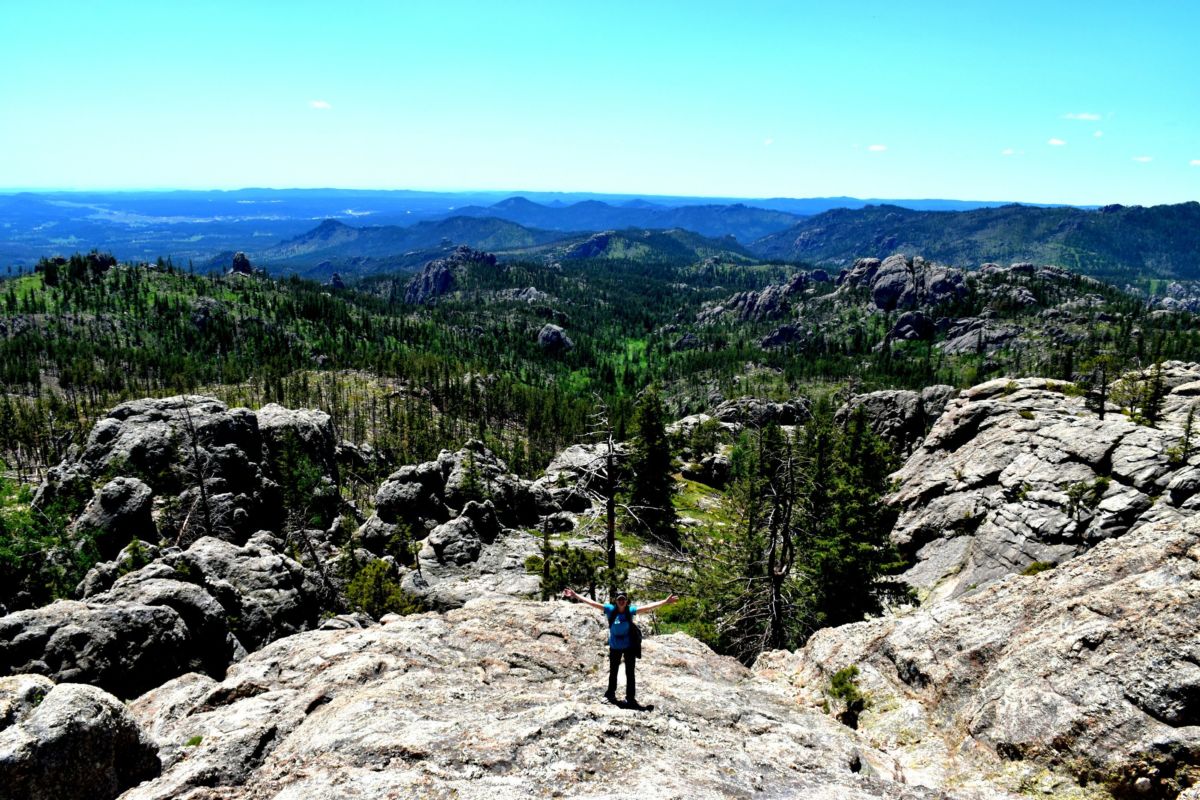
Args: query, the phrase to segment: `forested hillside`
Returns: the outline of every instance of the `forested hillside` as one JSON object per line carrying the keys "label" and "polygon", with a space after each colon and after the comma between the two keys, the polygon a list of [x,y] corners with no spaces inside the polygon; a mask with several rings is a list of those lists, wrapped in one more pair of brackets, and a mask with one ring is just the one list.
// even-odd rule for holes
{"label": "forested hillside", "polygon": [[1200,278],[1200,202],[1148,207],[1107,206],[1093,212],[1074,208],[1045,208],[1017,205],[955,212],[917,211],[893,205],[870,206],[860,209],[837,209],[807,218],[789,229],[762,238],[751,247],[759,256],[843,266],[860,257],[900,251],[962,266],[1023,261],[1054,264],[1105,279],[1123,282],[1152,277],[1192,280]]}
{"label": "forested hillside", "polygon": [[[595,258],[474,263],[457,268],[451,292],[419,308],[404,302],[410,276],[376,276],[348,289],[246,274],[194,275],[170,265],[128,265],[95,254],[54,262],[0,285],[5,314],[0,342],[1,447],[11,468],[21,471],[54,463],[100,411],[126,398],[206,390],[231,401],[326,407],[345,439],[372,442],[392,464],[422,459],[471,435],[481,436],[523,474],[536,473],[557,450],[586,434],[589,414],[603,401],[623,433],[635,395],[652,382],[661,386],[672,411],[682,415],[743,394],[782,399],[852,381],[859,387],[965,385],[995,374],[1074,375],[1100,357],[1123,364],[1200,354],[1190,314],[1147,313],[1141,301],[1104,285],[1064,273],[1001,272],[962,278],[961,292],[883,308],[888,271],[861,273],[836,287],[823,273],[715,260],[637,260],[599,253]],[[549,350],[538,336],[547,324],[563,328],[572,346]]]}

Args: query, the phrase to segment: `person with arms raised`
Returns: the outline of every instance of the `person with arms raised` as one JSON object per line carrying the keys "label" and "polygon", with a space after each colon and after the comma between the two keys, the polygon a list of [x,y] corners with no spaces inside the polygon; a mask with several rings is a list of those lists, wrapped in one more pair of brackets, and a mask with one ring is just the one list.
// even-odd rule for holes
{"label": "person with arms raised", "polygon": [[562,593],[565,598],[577,600],[604,612],[609,624],[609,677],[605,699],[611,703],[616,703],[616,690],[619,665],[623,659],[625,664],[626,706],[633,708],[640,708],[636,698],[635,664],[640,655],[641,636],[632,619],[636,614],[650,612],[677,601],[678,597],[673,594],[663,600],[639,607],[630,604],[629,596],[623,591],[617,593],[612,603],[602,604],[583,596],[568,588]]}

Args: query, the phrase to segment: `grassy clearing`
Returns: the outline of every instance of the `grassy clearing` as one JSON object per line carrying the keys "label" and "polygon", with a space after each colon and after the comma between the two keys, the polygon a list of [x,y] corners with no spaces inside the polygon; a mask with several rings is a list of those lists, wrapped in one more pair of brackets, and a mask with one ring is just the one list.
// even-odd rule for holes
{"label": "grassy clearing", "polygon": [[728,506],[723,492],[703,484],[686,479],[676,474],[677,490],[673,500],[678,515],[693,518],[711,527],[722,528],[731,526],[735,518]]}

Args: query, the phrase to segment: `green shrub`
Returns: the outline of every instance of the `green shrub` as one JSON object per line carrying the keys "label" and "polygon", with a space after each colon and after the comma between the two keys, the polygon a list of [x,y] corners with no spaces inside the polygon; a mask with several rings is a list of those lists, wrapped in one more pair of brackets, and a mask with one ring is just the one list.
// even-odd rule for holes
{"label": "green shrub", "polygon": [[1068,499],[1068,515],[1075,519],[1083,510],[1091,511],[1097,507],[1112,481],[1103,475],[1090,482],[1078,482],[1067,487],[1066,492]]}
{"label": "green shrub", "polygon": [[[569,588],[594,596],[598,588],[625,585],[627,578],[627,571],[618,566],[612,574],[608,571],[604,554],[598,551],[575,548],[565,544],[556,547],[545,547],[542,555],[531,555],[524,561],[527,573],[543,575],[542,597],[548,598],[561,593],[564,589]],[[544,567],[548,556],[549,562],[548,579]]]}
{"label": "green shrub", "polygon": [[135,536],[126,549],[126,558],[119,563],[118,570],[118,576],[123,576],[139,569],[150,563],[151,559],[149,552],[142,541]]}
{"label": "green shrub", "polygon": [[719,644],[719,633],[712,617],[706,610],[702,602],[698,598],[683,596],[678,602],[658,609],[655,615],[657,625],[656,630],[661,633],[683,632],[707,644],[715,649]]}
{"label": "green shrub", "polygon": [[58,502],[36,509],[31,506],[31,488],[0,477],[0,603],[12,609],[43,605],[57,599],[68,598],[87,572],[100,558],[93,537],[89,532],[69,530],[69,518],[62,504]]}
{"label": "green shrub", "polygon": [[1035,575],[1048,570],[1052,569],[1057,566],[1054,562],[1038,561],[1034,561],[1028,565],[1022,570],[1021,574],[1027,576]]}
{"label": "green shrub", "polygon": [[364,566],[351,580],[347,589],[347,599],[352,607],[377,619],[388,613],[405,615],[425,611],[424,606],[420,599],[406,593],[392,575],[392,570],[387,561],[375,560]]}
{"label": "green shrub", "polygon": [[836,672],[831,676],[828,691],[831,697],[844,701],[848,705],[862,703],[865,698],[856,682],[860,672],[856,665],[851,665]]}
{"label": "green shrub", "polygon": [[857,682],[860,670],[854,665],[850,665],[834,673],[831,677],[827,692],[832,699],[842,701],[844,708],[838,715],[838,719],[849,727],[856,729],[859,715],[866,708],[868,698],[861,690]]}
{"label": "green shrub", "polygon": [[203,739],[202,735],[196,735],[189,738],[184,744],[185,747],[197,747],[202,743]]}

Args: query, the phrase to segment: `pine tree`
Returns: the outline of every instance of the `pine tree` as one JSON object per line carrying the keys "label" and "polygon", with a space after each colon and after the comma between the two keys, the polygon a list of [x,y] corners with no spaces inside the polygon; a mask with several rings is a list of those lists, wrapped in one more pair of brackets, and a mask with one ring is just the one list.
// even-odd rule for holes
{"label": "pine tree", "polygon": [[890,450],[870,429],[861,408],[848,420],[844,430],[837,431],[827,419],[816,415],[806,431],[809,469],[806,479],[801,563],[811,587],[809,626],[814,629],[857,621],[869,615],[880,613],[888,603],[909,598],[908,589],[887,576],[902,564],[889,536],[895,513],[881,502],[893,464]]}
{"label": "pine tree", "polygon": [[638,530],[665,543],[678,545],[678,522],[673,503],[674,486],[672,453],[665,429],[665,411],[658,393],[653,386],[643,392],[635,409],[633,446],[631,461],[632,479],[628,508]]}

